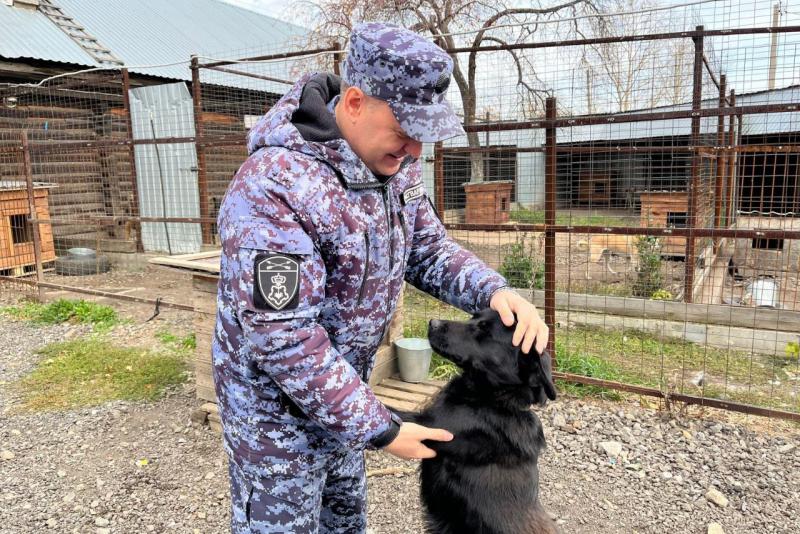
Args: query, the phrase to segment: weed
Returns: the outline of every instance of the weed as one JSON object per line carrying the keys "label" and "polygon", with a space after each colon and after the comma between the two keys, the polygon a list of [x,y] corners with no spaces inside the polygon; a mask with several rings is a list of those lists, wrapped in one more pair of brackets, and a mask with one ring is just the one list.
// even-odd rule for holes
{"label": "weed", "polygon": [[172,350],[156,352],[145,349],[116,346],[96,336],[88,338],[50,344],[39,351],[43,359],[33,372],[14,385],[22,392],[24,410],[58,410],[97,405],[116,399],[133,400],[153,400],[158,398],[170,387],[183,383],[187,379],[185,354]]}
{"label": "weed", "polygon": [[0,309],[0,312],[18,319],[26,320],[38,324],[57,324],[68,322],[91,324],[99,331],[105,331],[120,323],[119,317],[114,309],[109,306],[83,300],[60,299],[46,304],[34,302],[27,302],[19,306],[12,306]]}

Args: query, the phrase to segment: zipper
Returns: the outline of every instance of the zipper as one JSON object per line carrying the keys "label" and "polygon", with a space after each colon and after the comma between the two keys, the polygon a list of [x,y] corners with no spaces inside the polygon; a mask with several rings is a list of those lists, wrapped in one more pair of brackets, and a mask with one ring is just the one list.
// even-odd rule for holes
{"label": "zipper", "polygon": [[357,306],[360,305],[363,299],[366,284],[368,279],[370,263],[370,250],[369,231],[364,232],[366,254],[365,254],[364,273],[358,295]]}
{"label": "zipper", "polygon": [[405,218],[403,214],[402,207],[398,213],[399,219],[401,224],[401,228],[403,236],[403,253],[402,258],[405,259],[406,252],[407,246],[406,247],[407,239],[407,231],[406,227]]}
{"label": "zipper", "polygon": [[393,219],[391,212],[390,197],[389,192],[388,181],[383,187],[383,198],[385,210],[387,226],[387,230],[389,235],[389,242],[390,276],[393,272],[395,263],[394,258],[394,242]]}

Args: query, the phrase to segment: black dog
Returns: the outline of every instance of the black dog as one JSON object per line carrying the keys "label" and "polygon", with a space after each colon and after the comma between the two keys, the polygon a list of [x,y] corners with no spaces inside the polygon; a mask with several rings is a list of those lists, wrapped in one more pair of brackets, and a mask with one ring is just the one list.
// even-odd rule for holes
{"label": "black dog", "polygon": [[403,419],[431,427],[446,429],[455,435],[451,442],[426,441],[425,444],[436,451],[436,458],[423,460],[421,470],[421,495],[427,514],[427,532],[439,534],[540,534],[557,532],[555,525],[538,501],[538,456],[546,444],[541,422],[530,409],[533,403],[543,404],[556,398],[549,354],[524,353],[512,344],[513,327],[505,327],[495,311],[485,309],[466,322],[430,321],[429,340],[434,350],[463,368],[463,373],[448,383],[428,407],[418,414],[401,414]]}

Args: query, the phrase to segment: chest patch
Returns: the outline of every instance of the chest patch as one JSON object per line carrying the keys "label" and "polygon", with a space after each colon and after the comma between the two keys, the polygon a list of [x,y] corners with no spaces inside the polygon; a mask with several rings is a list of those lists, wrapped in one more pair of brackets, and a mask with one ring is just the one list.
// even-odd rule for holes
{"label": "chest patch", "polygon": [[412,201],[422,197],[424,194],[424,183],[420,183],[406,189],[402,194],[402,201],[403,205],[405,205]]}
{"label": "chest patch", "polygon": [[298,304],[299,288],[299,262],[290,256],[274,253],[265,253],[256,256],[254,264],[254,281],[253,302],[257,308],[277,311],[296,308]]}

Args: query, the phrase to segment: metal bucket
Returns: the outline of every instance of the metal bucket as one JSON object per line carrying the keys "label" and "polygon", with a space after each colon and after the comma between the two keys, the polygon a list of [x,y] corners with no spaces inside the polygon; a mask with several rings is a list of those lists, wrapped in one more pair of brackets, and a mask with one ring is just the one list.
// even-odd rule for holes
{"label": "metal bucket", "polygon": [[402,338],[394,341],[398,361],[398,365],[401,379],[406,382],[417,383],[426,380],[428,375],[432,354],[432,349],[427,339],[419,338]]}
{"label": "metal bucket", "polygon": [[778,286],[774,278],[768,277],[760,277],[752,282],[750,288],[752,304],[758,307],[778,308],[779,304]]}

